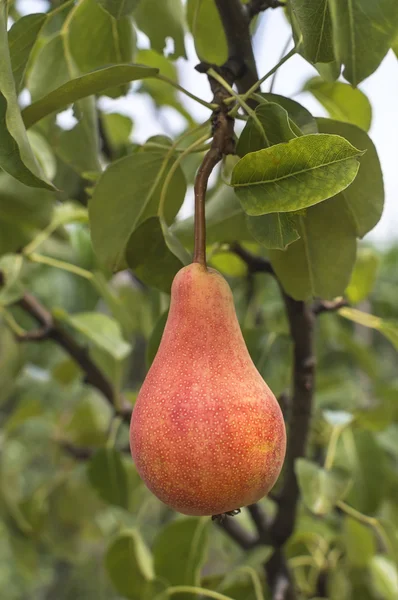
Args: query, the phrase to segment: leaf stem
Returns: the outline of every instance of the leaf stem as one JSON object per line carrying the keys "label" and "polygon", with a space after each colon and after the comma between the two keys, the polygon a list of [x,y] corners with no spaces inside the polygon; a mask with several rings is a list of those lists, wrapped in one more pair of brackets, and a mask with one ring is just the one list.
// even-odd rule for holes
{"label": "leaf stem", "polygon": [[80,276],[88,280],[93,280],[93,274],[89,271],[73,264],[50,257],[35,253],[32,253],[25,256],[33,262],[43,264],[64,270]]}
{"label": "leaf stem", "polygon": [[163,184],[160,197],[158,210],[158,214],[160,218],[164,218],[164,206],[166,198],[169,185],[174,174],[184,158],[190,154],[191,152],[195,151],[196,146],[202,146],[205,141],[209,138],[209,134],[206,134],[194,142],[183,151],[178,157],[173,164],[168,172]]}
{"label": "leaf stem", "polygon": [[[252,118],[255,124],[261,135],[265,138],[265,133],[263,128],[254,110],[248,106],[248,105],[245,101],[244,95],[240,95],[236,93],[230,85],[226,82],[224,78],[220,75],[212,68],[210,68],[207,73],[207,74],[220,83],[224,89],[230,93],[233,100],[235,100]],[[234,117],[233,112],[238,110],[238,104],[236,107],[230,111],[229,115],[232,119],[233,115]],[[227,103],[228,99],[223,102]]]}
{"label": "leaf stem", "polygon": [[343,501],[337,501],[337,506],[344,512],[356,520],[369,526],[373,528],[375,532],[379,535],[380,540],[381,540],[385,550],[389,552],[393,550],[390,542],[384,530],[384,529],[376,518],[365,515],[359,511],[350,506]]}
{"label": "leaf stem", "polygon": [[[284,56],[287,51],[290,44],[292,40],[292,36],[289,36],[289,37],[282,50],[280,57],[280,61],[283,60]],[[270,84],[269,93],[272,93],[275,83],[278,70],[279,69],[276,69],[273,74]]]}
{"label": "leaf stem", "polygon": [[340,435],[344,428],[340,426],[333,426],[328,445],[324,466],[325,470],[329,470],[332,468],[335,456],[337,445],[338,440]]}
{"label": "leaf stem", "polygon": [[4,307],[0,306],[0,314],[2,314],[6,323],[10,329],[17,337],[17,338],[24,337],[26,333],[26,329],[25,331],[17,322],[11,312],[10,312]]}
{"label": "leaf stem", "polygon": [[205,107],[212,111],[216,109],[217,105],[212,103],[208,103],[187,90],[171,79],[161,74],[157,74],[155,78],[171,85],[181,92]]}
{"label": "leaf stem", "polygon": [[215,591],[199,587],[193,586],[176,586],[170,587],[162,594],[165,597],[169,597],[173,595],[185,593],[191,594],[195,595],[200,594],[203,596],[217,600],[232,600],[231,598],[220,593]]}
{"label": "leaf stem", "polygon": [[[299,44],[297,44],[288,54],[279,61],[277,65],[276,65],[268,72],[253,85],[246,93],[241,96],[241,100],[244,102],[256,92],[263,82],[276,72],[282,65],[294,55],[296,54],[298,50]],[[237,112],[237,107],[234,107],[231,112],[230,116],[234,117],[236,110]],[[227,104],[233,101],[231,100],[227,100]]]}

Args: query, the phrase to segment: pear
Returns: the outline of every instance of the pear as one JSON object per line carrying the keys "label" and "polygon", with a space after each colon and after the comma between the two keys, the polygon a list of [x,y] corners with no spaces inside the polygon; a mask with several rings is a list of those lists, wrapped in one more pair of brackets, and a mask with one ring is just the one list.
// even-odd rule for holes
{"label": "pear", "polygon": [[178,272],[173,282],[169,315],[158,351],[137,398],[132,417],[130,432],[131,452],[139,474],[147,486],[160,500],[180,513],[199,516],[224,514],[253,503],[267,494],[275,483],[281,470],[286,448],[286,435],[283,417],[277,400],[254,366],[247,349],[239,326],[229,285],[219,272],[194,262]]}

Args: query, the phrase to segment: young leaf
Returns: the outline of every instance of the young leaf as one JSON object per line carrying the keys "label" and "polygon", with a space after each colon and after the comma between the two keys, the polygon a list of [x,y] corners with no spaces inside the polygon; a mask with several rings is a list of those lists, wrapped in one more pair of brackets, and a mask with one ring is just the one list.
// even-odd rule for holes
{"label": "young leaf", "polygon": [[154,564],[156,575],[172,585],[200,585],[200,573],[207,556],[208,546],[208,520],[204,518],[185,518],[174,521],[163,528],[156,537],[153,547]]}
{"label": "young leaf", "polygon": [[366,131],[370,128],[372,116],[372,109],[369,101],[365,94],[360,90],[340,81],[330,82],[323,81],[320,77],[314,77],[306,82],[302,90],[311,92],[316,99],[322,104],[329,113],[330,117],[338,121],[342,121],[354,124]]}
{"label": "young leaf", "polygon": [[355,125],[318,117],[317,122],[321,133],[335,134],[345,137],[353,144],[366,151],[361,160],[361,165],[357,176],[351,185],[342,191],[341,195],[345,201],[355,225],[357,236],[362,237],[376,225],[382,214],[384,203],[384,193],[383,178],[379,159],[374,144],[366,133]]}
{"label": "young leaf", "polygon": [[52,185],[45,180],[31,150],[21,116],[9,53],[7,29],[7,3],[3,0],[0,3],[0,54],[1,58],[0,65],[0,137],[1,141],[0,152],[0,167],[14,177],[27,186],[49,189],[54,189]]}
{"label": "young leaf", "polygon": [[249,118],[239,138],[236,150],[237,154],[242,157],[248,153],[260,150],[282,142],[286,142],[301,135],[300,130],[290,118],[286,110],[276,103],[262,103],[256,107],[255,113],[262,126],[261,132],[251,116]]}
{"label": "young leaf", "polygon": [[273,214],[263,215],[255,217],[246,215],[247,228],[256,240],[265,247],[270,249],[285,250],[288,245],[299,239],[298,227],[296,223],[295,215],[292,213],[271,213]]}
{"label": "young leaf", "polygon": [[[99,260],[104,265],[113,270],[118,270],[125,264],[124,257],[126,246],[131,235],[140,223],[152,216],[157,215],[161,190],[168,169],[174,162],[174,156],[168,156],[168,151],[159,149],[134,154],[112,163],[99,179],[89,204],[89,214],[93,246]],[[177,213],[184,199],[186,188],[186,182],[182,171],[179,167],[174,174],[168,188],[165,205],[166,220],[169,224]]]}
{"label": "young leaf", "polygon": [[334,42],[337,55],[345,65],[344,76],[352,85],[356,86],[375,71],[385,56],[396,36],[398,19],[398,3],[390,0],[330,0],[330,5],[333,23],[334,35]]}
{"label": "young leaf", "polygon": [[382,555],[378,555],[373,557],[370,565],[370,569],[373,587],[379,597],[388,600],[395,600],[398,595],[398,570],[396,565],[389,559]]}
{"label": "young leaf", "polygon": [[382,319],[373,315],[363,312],[353,308],[344,307],[338,310],[340,315],[363,326],[378,330],[392,343],[398,351],[398,321],[394,320]]}
{"label": "young leaf", "polygon": [[342,295],[349,281],[356,256],[356,245],[355,232],[347,209],[344,202],[341,198],[337,197],[307,209],[305,216],[296,216],[300,239],[292,244],[283,252],[276,250],[270,250],[270,258],[273,266],[286,292],[294,298],[300,300],[304,300],[311,296],[329,299]]}
{"label": "young leaf", "polygon": [[151,594],[152,583],[154,579],[153,561],[150,553],[137,530],[128,530],[118,535],[108,548],[105,558],[105,565],[111,580],[118,593],[131,600],[149,600],[154,597]]}
{"label": "young leaf", "polygon": [[117,361],[120,361],[127,357],[131,350],[131,345],[124,341],[118,322],[104,314],[89,312],[70,315],[65,315],[66,321],[79,332],[85,336],[90,342],[110,355]]}
{"label": "young leaf", "polygon": [[[160,2],[157,0],[141,0],[134,14],[138,28],[148,36],[151,42],[151,48],[163,55],[167,38],[171,38],[174,43],[174,51],[171,57],[175,59],[181,57],[186,58],[184,39],[184,10],[181,0],[163,0]],[[156,18],[153,17],[156,13]]]}
{"label": "young leaf", "polygon": [[128,265],[144,283],[170,294],[172,282],[176,274],[182,267],[190,262],[190,257],[178,240],[167,230],[167,226],[157,217],[151,217],[139,225],[131,235],[128,241],[126,249],[126,260]]}
{"label": "young leaf", "polygon": [[304,502],[311,512],[317,515],[324,515],[330,512],[334,507],[338,501],[343,499],[347,493],[351,483],[349,475],[340,469],[335,469],[327,470],[304,458],[297,458],[295,465],[295,470]]}
{"label": "young leaf", "polygon": [[24,109],[22,115],[26,127],[29,128],[38,121],[51,113],[60,111],[76,101],[91,95],[100,94],[104,92],[110,88],[128,83],[134,80],[155,76],[158,71],[156,69],[139,65],[123,64],[102,68],[68,81]]}
{"label": "young leaf", "polygon": [[262,93],[257,95],[267,102],[277,103],[286,110],[290,118],[299,128],[304,135],[314,134],[318,132],[317,124],[315,119],[307,109],[294,100],[274,93]]}
{"label": "young leaf", "polygon": [[2,280],[0,284],[0,306],[6,306],[15,302],[23,296],[24,288],[20,281],[21,270],[23,263],[23,258],[21,254],[7,254],[0,258],[0,272]]}
{"label": "young leaf", "polygon": [[303,37],[303,43],[301,52],[306,59],[314,64],[320,62],[325,63],[333,61],[334,57],[332,29],[332,22],[330,14],[328,0],[312,0],[309,2],[306,0],[291,0],[290,6]]}
{"label": "young leaf", "polygon": [[228,59],[228,48],[223,26],[214,0],[188,0],[187,5],[187,21],[194,40],[196,52],[200,60],[218,65],[222,65]]}
{"label": "young leaf", "polygon": [[298,137],[285,144],[279,144],[244,156],[233,169],[231,182],[245,211],[250,215],[258,215],[271,213],[296,211],[314,205],[327,199],[344,189],[355,179],[359,166],[359,158],[364,152],[355,148],[346,140],[339,136],[319,134]]}
{"label": "young leaf", "polygon": [[129,500],[129,494],[127,474],[120,452],[112,448],[100,448],[90,460],[87,467],[89,481],[103,500],[108,503],[126,509],[128,508]]}
{"label": "young leaf", "polygon": [[23,81],[27,64],[31,51],[42,28],[47,18],[46,14],[39,13],[37,14],[29,14],[18,19],[11,28],[8,33],[8,42],[12,69],[17,92],[20,91]]}
{"label": "young leaf", "polygon": [[358,253],[356,263],[348,287],[346,288],[345,295],[351,304],[358,304],[367,298],[373,289],[377,273],[380,260],[378,255],[370,248],[362,248]]}

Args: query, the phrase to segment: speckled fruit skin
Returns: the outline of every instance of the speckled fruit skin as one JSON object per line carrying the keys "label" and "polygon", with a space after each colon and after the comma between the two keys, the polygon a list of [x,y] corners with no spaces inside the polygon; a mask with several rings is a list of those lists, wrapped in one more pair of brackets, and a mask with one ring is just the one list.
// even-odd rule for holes
{"label": "speckled fruit skin", "polygon": [[218,272],[194,263],[178,271],[172,286],[170,311],[159,349],[141,389],[132,416],[130,432],[131,451],[139,474],[150,490],[167,505],[186,515],[217,515],[254,503],[268,493],[277,479],[283,464],[286,446],[286,434],[282,413],[274,396],[256,369],[249,355],[237,320],[231,291],[226,281]]}

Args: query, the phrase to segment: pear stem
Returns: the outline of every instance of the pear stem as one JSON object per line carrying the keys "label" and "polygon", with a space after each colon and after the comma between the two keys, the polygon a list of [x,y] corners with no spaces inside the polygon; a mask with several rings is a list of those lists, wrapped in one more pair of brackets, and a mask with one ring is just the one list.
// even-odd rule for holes
{"label": "pear stem", "polygon": [[205,202],[208,180],[214,168],[221,159],[222,155],[221,151],[214,147],[214,138],[212,146],[205,156],[196,176],[194,188],[195,201],[194,222],[194,252],[193,261],[206,267],[206,232],[205,209]]}

